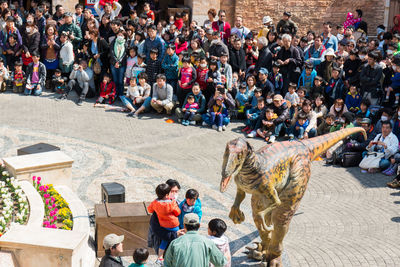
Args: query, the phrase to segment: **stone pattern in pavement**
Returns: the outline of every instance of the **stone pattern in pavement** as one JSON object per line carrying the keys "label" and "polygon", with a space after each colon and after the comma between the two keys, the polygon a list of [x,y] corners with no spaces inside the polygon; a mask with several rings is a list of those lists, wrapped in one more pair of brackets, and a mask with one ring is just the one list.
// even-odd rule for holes
{"label": "stone pattern in pavement", "polygon": [[[48,142],[61,147],[63,151],[75,160],[73,170],[74,188],[89,209],[93,209],[93,204],[100,202],[100,183],[108,181],[116,181],[125,184],[127,201],[153,200],[155,186],[169,178],[177,178],[183,186],[182,198],[186,189],[193,187],[199,190],[204,209],[202,232],[205,233],[207,223],[211,218],[220,217],[228,223],[227,235],[230,239],[233,255],[234,266],[252,266],[257,263],[249,261],[243,253],[244,245],[259,238],[253,223],[248,196],[242,205],[247,220],[241,225],[234,225],[227,216],[235,194],[235,184],[231,185],[227,193],[220,194],[219,185],[222,157],[226,142],[242,135],[239,130],[243,123],[232,123],[226,132],[219,133],[213,130],[197,127],[165,123],[166,117],[154,114],[146,115],[141,119],[126,118],[124,114],[117,112],[107,112],[102,109],[93,108],[93,103],[86,102],[81,108],[69,100],[60,102],[53,99],[53,95],[47,94],[41,97],[28,97],[11,94],[1,94],[0,99],[0,157],[15,155],[17,148],[39,142]],[[358,168],[340,168],[332,166],[326,166],[321,162],[315,162],[312,167],[312,174],[307,191],[297,212],[293,219],[284,243],[291,266],[397,266],[400,261],[400,217],[399,212],[400,192],[386,188],[385,183],[391,179],[379,174],[361,174]],[[248,140],[256,149],[266,144],[260,140]]]}

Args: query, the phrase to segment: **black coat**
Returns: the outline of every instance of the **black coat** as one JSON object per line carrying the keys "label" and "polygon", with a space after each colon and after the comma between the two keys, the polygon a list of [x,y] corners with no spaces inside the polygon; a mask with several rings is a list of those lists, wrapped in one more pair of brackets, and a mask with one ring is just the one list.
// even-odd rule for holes
{"label": "black coat", "polygon": [[105,255],[101,260],[99,267],[124,267],[122,263],[122,261],[118,261],[114,258],[108,255]]}
{"label": "black coat", "polygon": [[272,70],[272,54],[266,45],[259,51],[259,54],[258,59],[255,65],[254,71],[258,73],[258,71],[262,68],[266,68],[270,73]]}
{"label": "black coat", "polygon": [[241,48],[238,50],[237,50],[233,48],[229,50],[230,59],[229,63],[232,67],[232,72],[239,72],[239,70],[245,71],[246,69],[246,61],[245,56],[246,56],[245,52],[243,48]]}
{"label": "black coat", "polygon": [[[99,56],[100,54],[100,59],[103,65],[102,68],[107,67],[104,69],[107,69],[110,64],[109,61],[109,51],[110,49],[108,44],[106,40],[100,37],[98,37],[97,42],[97,49]],[[94,55],[91,50],[92,42],[94,41],[90,41],[88,47],[88,52],[91,58],[94,56]]]}
{"label": "black coat", "polygon": [[114,47],[116,39],[114,39],[111,43],[109,47],[110,57],[110,64],[114,66],[118,61],[120,66],[126,66],[127,57],[128,53],[128,49],[127,42],[125,42],[125,50],[122,57],[118,60],[117,59],[114,52]]}
{"label": "black coat", "polygon": [[282,66],[281,65],[280,71],[284,77],[285,80],[285,74],[293,74],[297,67],[301,67],[301,58],[298,49],[291,45],[287,51],[283,46],[279,51],[277,57],[277,59],[284,61],[289,58],[289,64]]}

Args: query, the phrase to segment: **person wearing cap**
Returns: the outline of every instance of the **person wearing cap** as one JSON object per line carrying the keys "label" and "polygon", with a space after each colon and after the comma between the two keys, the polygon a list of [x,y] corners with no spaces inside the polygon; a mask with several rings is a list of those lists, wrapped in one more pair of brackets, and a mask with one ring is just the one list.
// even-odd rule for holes
{"label": "person wearing cap", "polygon": [[200,235],[198,231],[200,227],[200,221],[198,215],[194,213],[189,213],[184,216],[184,228],[187,233],[172,241],[166,252],[164,259],[164,267],[204,267],[209,266],[210,263],[217,267],[223,267],[227,262],[227,260],[223,254],[218,248],[213,241],[204,236]]}
{"label": "person wearing cap", "polygon": [[60,26],[58,31],[59,35],[63,32],[67,32],[72,43],[75,51],[79,48],[80,43],[82,40],[82,32],[80,27],[73,23],[73,15],[71,12],[68,12],[64,13],[64,24]]}
{"label": "person wearing cap", "polygon": [[263,25],[262,29],[258,32],[257,38],[262,37],[267,37],[268,33],[270,30],[275,31],[275,26],[273,25],[273,21],[271,17],[269,16],[264,16],[262,21]]}
{"label": "person wearing cap", "polygon": [[[19,31],[15,26],[14,19],[12,16],[8,16],[6,19],[6,23],[5,27],[1,30],[0,35],[0,47],[2,51],[0,51],[0,53],[2,56],[5,61],[5,58],[3,54],[3,53],[7,51],[7,46],[6,48],[8,37],[8,36],[10,33],[14,33],[17,37],[17,42],[21,47],[23,44],[23,43],[21,35]],[[8,62],[5,62],[5,66],[6,64]]]}
{"label": "person wearing cap", "polygon": [[292,36],[297,34],[298,29],[297,24],[293,22],[290,18],[291,18],[291,13],[287,11],[285,11],[281,20],[278,22],[277,26],[276,30],[277,29],[278,34],[284,34],[286,33],[292,35]]}
{"label": "person wearing cap", "polygon": [[332,29],[332,23],[329,21],[323,23],[323,31],[322,35],[323,39],[322,42],[326,49],[331,48],[336,52],[338,48],[338,41],[336,37],[331,33]]}
{"label": "person wearing cap", "polygon": [[266,37],[261,37],[257,39],[257,44],[259,53],[257,61],[254,68],[254,72],[257,73],[262,68],[266,68],[270,73],[272,70],[272,58],[273,60],[272,54],[268,47],[268,41]]}
{"label": "person wearing cap", "polygon": [[213,22],[212,25],[212,29],[220,34],[221,39],[223,39],[225,44],[227,44],[230,36],[231,34],[231,26],[226,20],[226,14],[225,10],[220,9],[218,13],[218,20]]}
{"label": "person wearing cap", "polygon": [[[330,49],[327,49],[325,54],[324,57],[324,61],[323,61],[317,66],[316,67],[317,75],[318,75],[323,78],[325,82],[327,82],[331,79],[332,75],[332,70],[333,66],[337,63],[334,62],[335,54],[332,48],[328,48]],[[305,64],[308,64],[313,65],[311,61],[309,61]]]}
{"label": "person wearing cap", "polygon": [[236,18],[235,23],[235,27],[233,27],[231,31],[231,35],[235,35],[234,34],[244,43],[245,38],[250,31],[248,28],[243,25],[243,17],[239,15]]}
{"label": "person wearing cap", "polygon": [[123,261],[120,255],[123,251],[123,247],[124,235],[119,236],[115,234],[112,233],[105,236],[103,240],[103,247],[105,250],[105,255],[101,260],[99,267],[121,267],[125,266]]}
{"label": "person wearing cap", "polygon": [[382,77],[382,67],[377,62],[379,57],[376,52],[369,52],[368,55],[368,64],[366,64],[362,67],[360,75],[361,95],[365,98],[374,99],[374,101],[370,101],[374,104],[377,102],[379,95],[382,91],[380,81]]}
{"label": "person wearing cap", "polygon": [[[324,59],[326,53],[326,49],[323,44],[322,42],[324,37],[320,36],[316,36],[314,40],[314,45],[310,46],[308,50],[306,51],[305,52],[305,60],[310,62],[313,63],[314,67],[318,66]],[[333,56],[335,56],[333,49],[332,48]]]}
{"label": "person wearing cap", "polygon": [[269,72],[266,68],[261,68],[258,73],[258,76],[259,80],[257,84],[257,87],[261,89],[264,97],[270,93],[274,93],[275,89],[274,90],[274,85],[268,80],[268,76]]}

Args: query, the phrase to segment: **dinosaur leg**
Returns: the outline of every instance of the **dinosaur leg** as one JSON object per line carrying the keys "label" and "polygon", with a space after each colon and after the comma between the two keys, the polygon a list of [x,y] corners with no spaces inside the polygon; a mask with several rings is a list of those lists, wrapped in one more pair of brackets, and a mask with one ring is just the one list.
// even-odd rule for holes
{"label": "dinosaur leg", "polygon": [[240,205],[244,199],[246,194],[245,192],[238,188],[237,187],[237,191],[234,203],[229,214],[229,218],[236,224],[239,224],[245,220],[245,216],[243,212],[240,209]]}
{"label": "dinosaur leg", "polygon": [[251,257],[258,260],[262,260],[264,255],[267,253],[267,250],[270,245],[272,234],[274,228],[272,224],[271,216],[271,212],[263,213],[272,203],[269,199],[262,195],[254,194],[251,199],[252,213],[254,221],[259,233],[261,240],[261,245],[257,249],[252,251]]}

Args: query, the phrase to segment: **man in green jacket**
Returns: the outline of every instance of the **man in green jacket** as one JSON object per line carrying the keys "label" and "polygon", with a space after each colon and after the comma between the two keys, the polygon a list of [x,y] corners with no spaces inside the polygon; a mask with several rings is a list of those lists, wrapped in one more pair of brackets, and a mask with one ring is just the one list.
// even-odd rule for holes
{"label": "man in green jacket", "polygon": [[62,32],[66,32],[69,33],[69,38],[73,44],[74,50],[75,52],[79,47],[79,45],[82,40],[82,33],[80,27],[73,23],[73,17],[71,12],[66,12],[64,15],[64,24],[60,26],[59,30],[59,34],[60,36]]}
{"label": "man in green jacket", "polygon": [[199,234],[198,231],[200,224],[198,215],[194,213],[189,213],[184,216],[184,229],[186,230],[186,234],[172,241],[167,250],[164,260],[164,266],[167,267],[208,267],[210,262],[216,267],[220,267],[225,265],[227,261],[222,252],[217,247],[213,241]]}

